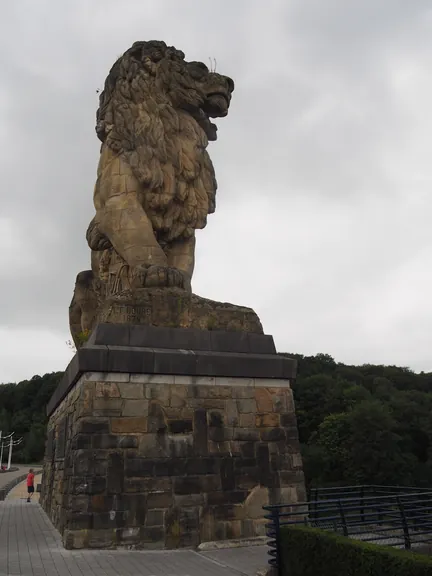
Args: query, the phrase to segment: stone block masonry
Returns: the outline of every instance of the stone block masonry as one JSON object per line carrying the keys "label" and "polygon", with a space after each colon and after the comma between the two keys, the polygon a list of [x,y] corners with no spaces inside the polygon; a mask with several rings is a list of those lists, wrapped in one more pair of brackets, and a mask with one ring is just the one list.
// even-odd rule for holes
{"label": "stone block masonry", "polygon": [[225,332],[132,325],[99,324],[84,347],[78,350],[47,407],[49,418],[41,497],[42,506],[62,535],[65,548],[173,548],[192,547],[207,541],[247,538],[264,535],[263,505],[270,503],[289,503],[305,500],[304,482],[291,384],[296,374],[296,361],[277,355],[272,336],[239,332]]}
{"label": "stone block masonry", "polygon": [[207,541],[254,537],[264,534],[263,504],[305,501],[304,482],[292,392],[289,379],[278,379],[160,374],[84,372],[52,413],[49,421],[41,500],[42,506],[61,533],[66,549],[115,547],[154,548],[192,547]]}

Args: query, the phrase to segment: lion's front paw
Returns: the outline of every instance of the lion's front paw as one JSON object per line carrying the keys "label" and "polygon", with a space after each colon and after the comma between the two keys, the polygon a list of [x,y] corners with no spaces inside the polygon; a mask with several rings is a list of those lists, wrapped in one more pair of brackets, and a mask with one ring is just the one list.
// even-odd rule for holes
{"label": "lion's front paw", "polygon": [[156,266],[152,266],[147,269],[144,285],[146,287],[175,287],[185,289],[185,279],[183,273],[179,270],[175,268]]}

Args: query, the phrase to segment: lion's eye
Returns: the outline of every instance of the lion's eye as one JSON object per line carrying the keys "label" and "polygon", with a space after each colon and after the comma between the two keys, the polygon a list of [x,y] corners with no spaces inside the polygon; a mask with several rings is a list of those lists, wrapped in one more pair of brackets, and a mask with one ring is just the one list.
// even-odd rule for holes
{"label": "lion's eye", "polygon": [[188,68],[189,68],[189,72],[192,78],[199,80],[201,79],[208,74],[209,71],[206,65],[200,62],[190,62]]}

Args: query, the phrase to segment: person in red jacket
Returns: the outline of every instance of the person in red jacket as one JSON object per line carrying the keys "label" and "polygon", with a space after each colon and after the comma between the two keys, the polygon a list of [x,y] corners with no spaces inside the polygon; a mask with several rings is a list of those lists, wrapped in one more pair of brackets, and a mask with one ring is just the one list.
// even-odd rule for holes
{"label": "person in red jacket", "polygon": [[33,469],[30,469],[27,478],[27,489],[28,495],[27,502],[30,502],[32,497],[34,493],[34,476]]}

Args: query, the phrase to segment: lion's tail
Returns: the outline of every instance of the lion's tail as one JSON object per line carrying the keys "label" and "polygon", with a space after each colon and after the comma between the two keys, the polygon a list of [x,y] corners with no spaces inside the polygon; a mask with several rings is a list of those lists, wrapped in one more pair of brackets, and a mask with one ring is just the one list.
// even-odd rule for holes
{"label": "lion's tail", "polygon": [[89,246],[91,250],[98,251],[102,251],[108,249],[112,247],[112,245],[108,238],[100,231],[96,217],[94,217],[90,223],[87,230],[86,234],[86,238]]}

